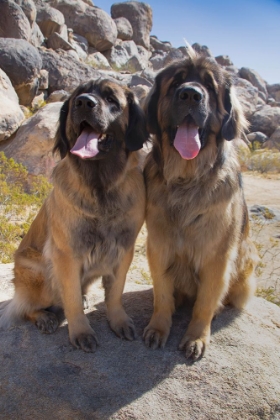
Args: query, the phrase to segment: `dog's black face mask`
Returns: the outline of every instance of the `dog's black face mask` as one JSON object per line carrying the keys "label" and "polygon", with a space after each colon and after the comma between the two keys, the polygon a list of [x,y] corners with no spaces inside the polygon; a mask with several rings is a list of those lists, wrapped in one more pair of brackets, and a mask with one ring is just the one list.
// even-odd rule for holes
{"label": "dog's black face mask", "polygon": [[54,151],[59,150],[62,158],[68,153],[75,155],[84,160],[91,160],[102,159],[116,151],[120,148],[125,148],[129,151],[133,151],[142,148],[143,144],[148,139],[148,134],[146,130],[145,117],[134,96],[130,90],[119,85],[111,81],[103,80],[92,81],[79,87],[64,104],[61,110],[60,119],[60,125],[57,133]]}

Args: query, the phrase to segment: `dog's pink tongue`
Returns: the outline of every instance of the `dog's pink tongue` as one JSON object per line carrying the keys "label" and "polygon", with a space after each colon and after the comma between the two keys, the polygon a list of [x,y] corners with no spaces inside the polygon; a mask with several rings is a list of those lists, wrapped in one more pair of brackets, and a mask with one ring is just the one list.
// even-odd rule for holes
{"label": "dog's pink tongue", "polygon": [[83,159],[90,158],[91,158],[95,156],[99,153],[98,146],[98,139],[100,135],[99,133],[95,133],[95,132],[89,129],[84,129],[78,138],[74,146],[70,151],[73,154],[77,155]]}
{"label": "dog's pink tongue", "polygon": [[195,124],[191,123],[184,122],[183,124],[178,127],[174,142],[174,146],[180,154],[183,159],[189,160],[195,158],[198,154],[200,150],[201,146],[200,138],[199,137],[198,128]]}

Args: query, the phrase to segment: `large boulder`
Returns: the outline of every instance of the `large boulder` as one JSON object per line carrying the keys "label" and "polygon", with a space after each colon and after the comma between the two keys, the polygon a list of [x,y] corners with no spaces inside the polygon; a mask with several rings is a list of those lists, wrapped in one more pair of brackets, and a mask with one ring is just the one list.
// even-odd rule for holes
{"label": "large boulder", "polygon": [[111,70],[111,67],[106,57],[101,53],[91,47],[90,46],[88,53],[88,54],[85,60],[85,64],[89,65],[90,66],[95,69]]}
{"label": "large boulder", "polygon": [[21,7],[12,0],[0,0],[0,37],[8,38],[23,39],[28,41],[31,36],[31,27],[27,17]]}
{"label": "large boulder", "polygon": [[267,90],[270,96],[276,100],[274,101],[280,102],[280,83],[276,83],[278,84],[267,85]]}
{"label": "large boulder", "polygon": [[75,50],[74,46],[64,39],[59,33],[55,32],[48,37],[47,42],[47,47],[53,49],[53,50],[62,49],[66,51],[69,50]]}
{"label": "large boulder", "polygon": [[251,132],[260,131],[270,137],[280,124],[280,107],[273,107],[266,105],[259,110],[255,112],[252,116],[250,120],[251,126]]}
{"label": "large boulder", "polygon": [[257,105],[258,103],[258,89],[254,86],[248,81],[244,79],[240,78],[236,78],[235,87],[238,98],[242,105],[246,118],[250,118],[256,110]]}
{"label": "large boulder", "polygon": [[259,96],[265,101],[267,100],[268,96],[266,85],[266,83],[264,80],[256,71],[246,67],[242,67],[239,71],[239,77],[240,77],[249,81],[253,85],[258,88],[259,92]]}
{"label": "large boulder", "polygon": [[215,59],[218,63],[219,64],[222,66],[232,66],[233,64],[231,60],[228,55],[218,55],[220,56],[216,56]]}
{"label": "large boulder", "polygon": [[45,37],[49,38],[54,32],[61,33],[64,27],[65,21],[63,14],[60,11],[53,8],[46,4],[42,6],[38,7],[38,9],[36,21],[42,32]]}
{"label": "large boulder", "polygon": [[22,9],[27,18],[29,22],[31,27],[35,21],[37,12],[36,7],[33,1],[34,0],[14,0]]}
{"label": "large boulder", "polygon": [[73,29],[74,32],[83,36],[88,40],[89,44],[101,52],[102,52],[110,48],[115,44],[117,37],[117,30],[116,25],[112,18],[103,10],[93,6],[89,6],[81,0],[54,0],[50,3],[64,14],[65,21],[67,26]]}
{"label": "large boulder", "polygon": [[85,82],[90,79],[100,77],[100,73],[89,66],[82,63],[76,59],[68,52],[60,50],[56,52],[52,50],[42,50],[40,52],[43,64],[42,67],[49,72],[49,93],[58,90],[65,90],[69,92],[73,91],[80,83]]}
{"label": "large boulder", "polygon": [[132,1],[127,1],[129,2],[116,3],[111,6],[111,15],[113,19],[124,17],[130,22],[133,29],[133,35],[132,40],[137,44],[149,49],[150,43],[150,34],[152,27],[152,9],[148,4],[140,2]]}
{"label": "large boulder", "polygon": [[124,41],[127,40],[131,40],[133,36],[133,30],[130,22],[125,17],[122,17],[114,19],[117,29],[117,37],[122,40]]}
{"label": "large boulder", "polygon": [[19,105],[18,97],[12,85],[10,80],[4,71],[0,70],[0,141],[8,139],[18,128],[24,119],[24,115]]}
{"label": "large boulder", "polygon": [[7,157],[11,157],[16,161],[24,165],[30,174],[38,175],[41,174],[50,177],[55,164],[55,160],[52,154],[53,145],[59,117],[60,109],[62,105],[62,102],[55,102],[46,105],[30,118],[23,123],[17,132],[14,138],[5,145],[2,149]]}
{"label": "large boulder", "polygon": [[0,67],[3,69],[10,79],[18,95],[20,104],[23,105],[29,106],[37,93],[39,83],[38,78],[42,65],[42,61],[38,50],[28,42],[22,39],[0,38]]}

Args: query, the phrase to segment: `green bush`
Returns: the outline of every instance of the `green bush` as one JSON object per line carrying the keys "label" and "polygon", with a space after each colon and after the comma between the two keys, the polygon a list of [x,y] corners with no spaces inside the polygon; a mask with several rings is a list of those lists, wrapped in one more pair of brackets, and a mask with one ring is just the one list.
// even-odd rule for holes
{"label": "green bush", "polygon": [[33,220],[46,197],[49,193],[52,187],[45,177],[41,176],[36,176],[30,175],[25,167],[12,159],[8,159],[3,152],[0,152],[0,262],[12,262],[13,254],[21,239],[29,228]]}

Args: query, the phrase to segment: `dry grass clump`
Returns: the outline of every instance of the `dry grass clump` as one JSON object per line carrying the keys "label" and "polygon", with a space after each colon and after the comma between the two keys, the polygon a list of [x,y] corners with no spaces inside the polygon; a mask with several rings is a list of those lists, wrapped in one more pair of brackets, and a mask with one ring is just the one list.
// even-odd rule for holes
{"label": "dry grass clump", "polygon": [[4,263],[11,262],[13,258],[13,254],[21,239],[27,231],[44,200],[49,193],[52,187],[50,183],[42,176],[31,176],[23,165],[16,163],[13,159],[9,159],[0,151],[0,262]]}

